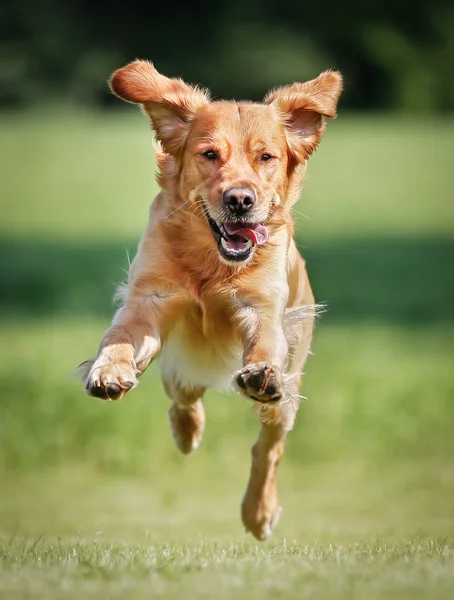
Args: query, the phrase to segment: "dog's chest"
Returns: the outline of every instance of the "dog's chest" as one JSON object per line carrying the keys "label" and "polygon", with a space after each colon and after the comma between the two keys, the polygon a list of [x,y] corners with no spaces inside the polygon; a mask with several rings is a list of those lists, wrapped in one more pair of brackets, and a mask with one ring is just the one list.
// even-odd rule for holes
{"label": "dog's chest", "polygon": [[182,387],[190,387],[197,386],[231,391],[233,375],[242,366],[242,344],[228,312],[222,310],[207,313],[194,306],[181,316],[181,318],[175,325],[166,340],[161,351],[162,377],[166,380],[177,380]]}

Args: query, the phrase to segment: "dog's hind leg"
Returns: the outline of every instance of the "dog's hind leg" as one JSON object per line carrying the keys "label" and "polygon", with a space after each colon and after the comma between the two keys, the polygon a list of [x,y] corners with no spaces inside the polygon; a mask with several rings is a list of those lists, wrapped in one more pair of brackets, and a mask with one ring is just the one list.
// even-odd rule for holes
{"label": "dog's hind leg", "polygon": [[205,423],[205,413],[202,400],[205,389],[200,387],[184,388],[174,381],[163,380],[164,387],[167,394],[173,401],[168,413],[170,427],[172,435],[177,446],[183,454],[189,454],[197,448],[201,440],[204,431]]}
{"label": "dog's hind leg", "polygon": [[[288,404],[280,408],[280,416],[276,422],[263,422],[259,437],[252,449],[252,466],[247,489],[241,506],[242,518],[246,530],[251,532],[258,540],[268,539],[278,522],[282,511],[279,501],[277,486],[277,477],[279,464],[283,456],[286,436],[293,423],[294,417],[291,413],[291,408]],[[274,410],[279,410],[276,406]]]}

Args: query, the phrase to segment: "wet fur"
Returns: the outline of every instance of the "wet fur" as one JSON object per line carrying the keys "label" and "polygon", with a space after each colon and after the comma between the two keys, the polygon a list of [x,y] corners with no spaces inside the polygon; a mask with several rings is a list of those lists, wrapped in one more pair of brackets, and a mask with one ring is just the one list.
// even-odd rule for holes
{"label": "wet fur", "polygon": [[[270,93],[263,104],[210,101],[208,93],[177,79],[170,79],[158,73],[150,62],[136,61],[115,72],[110,81],[112,91],[125,100],[141,105],[156,133],[160,192],[151,205],[148,226],[130,269],[128,281],[119,292],[123,304],[101,342],[96,359],[88,360],[80,367],[89,395],[116,400],[137,385],[139,375],[161,354],[163,385],[172,402],[169,415],[172,434],[181,451],[188,454],[198,446],[205,426],[202,398],[206,387],[234,389],[254,401],[262,424],[260,436],[254,447],[251,475],[242,506],[242,516],[245,527],[261,540],[269,536],[281,514],[276,485],[277,471],[288,431],[292,428],[299,404],[302,369],[309,350],[314,321],[320,308],[315,304],[304,263],[293,240],[292,205],[297,201],[309,156],[315,150],[325,129],[323,116],[334,118],[342,81],[339,73],[327,71],[312,81],[280,88]],[[245,263],[234,264],[221,256],[205,213],[218,222],[226,220],[226,209],[221,200],[223,191],[232,187],[247,186],[255,191],[258,200],[250,217],[266,226],[269,236],[267,243],[255,247]],[[215,147],[217,160],[207,161],[205,151]],[[271,155],[270,160],[261,159],[266,152]]]}

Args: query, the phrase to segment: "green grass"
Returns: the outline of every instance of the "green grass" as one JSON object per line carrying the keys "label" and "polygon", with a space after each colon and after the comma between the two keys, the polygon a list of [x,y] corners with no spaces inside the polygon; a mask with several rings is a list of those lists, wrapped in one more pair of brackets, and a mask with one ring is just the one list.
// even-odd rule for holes
{"label": "green grass", "polygon": [[273,539],[265,544],[256,543],[242,534],[238,516],[238,501],[242,484],[232,468],[224,470],[222,479],[205,467],[205,480],[170,469],[150,478],[98,476],[100,472],[78,466],[5,480],[10,493],[0,499],[3,535],[0,541],[0,597],[87,598],[157,597],[176,598],[255,598],[379,598],[414,599],[451,598],[454,581],[454,509],[453,505],[454,475],[451,465],[435,461],[388,463],[387,468],[371,468],[371,463],[348,461],[327,468],[286,466],[282,474],[285,508],[281,524]]}
{"label": "green grass", "polygon": [[262,545],[243,534],[238,512],[249,469],[249,450],[258,430],[256,417],[241,397],[208,392],[206,404],[208,422],[203,444],[192,457],[182,457],[172,443],[166,417],[168,403],[154,365],[144,377],[138,389],[117,404],[87,398],[72,373],[81,361],[93,354],[113,310],[110,299],[127,263],[126,248],[132,253],[145,224],[149,202],[156,191],[150,133],[140,113],[131,109],[119,114],[11,114],[2,116],[0,253],[2,357],[0,369],[0,598],[248,598],[439,599],[452,597],[454,586],[454,379],[452,373],[454,318],[454,218],[450,162],[454,149],[454,122],[390,117],[342,117],[329,125],[321,148],[311,161],[305,192],[295,212],[298,233],[318,299],[328,301],[329,309],[317,328],[303,392],[306,396],[281,469],[280,485],[284,514],[273,539]]}
{"label": "green grass", "polygon": [[[454,546],[444,540],[423,541],[414,539],[400,543],[366,542],[349,545],[327,544],[306,545],[281,543],[266,548],[235,543],[224,546],[199,540],[192,545],[164,544],[156,546],[77,542],[33,543],[16,542],[0,553],[4,563],[0,588],[7,598],[45,597],[51,599],[79,597],[90,598],[179,598],[183,596],[190,599],[235,598],[243,599],[282,598],[297,599],[321,597],[326,598],[381,598],[403,600],[452,598],[454,559]],[[421,593],[424,588],[431,591]]]}

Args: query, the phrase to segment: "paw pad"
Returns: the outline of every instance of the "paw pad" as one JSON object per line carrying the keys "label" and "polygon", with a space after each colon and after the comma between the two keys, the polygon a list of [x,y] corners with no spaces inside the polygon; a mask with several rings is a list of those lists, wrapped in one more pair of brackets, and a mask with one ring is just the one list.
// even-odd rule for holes
{"label": "paw pad", "polygon": [[256,401],[265,403],[279,401],[283,395],[282,382],[279,369],[275,366],[269,365],[265,363],[251,363],[238,372],[236,379],[237,385],[241,392]]}

